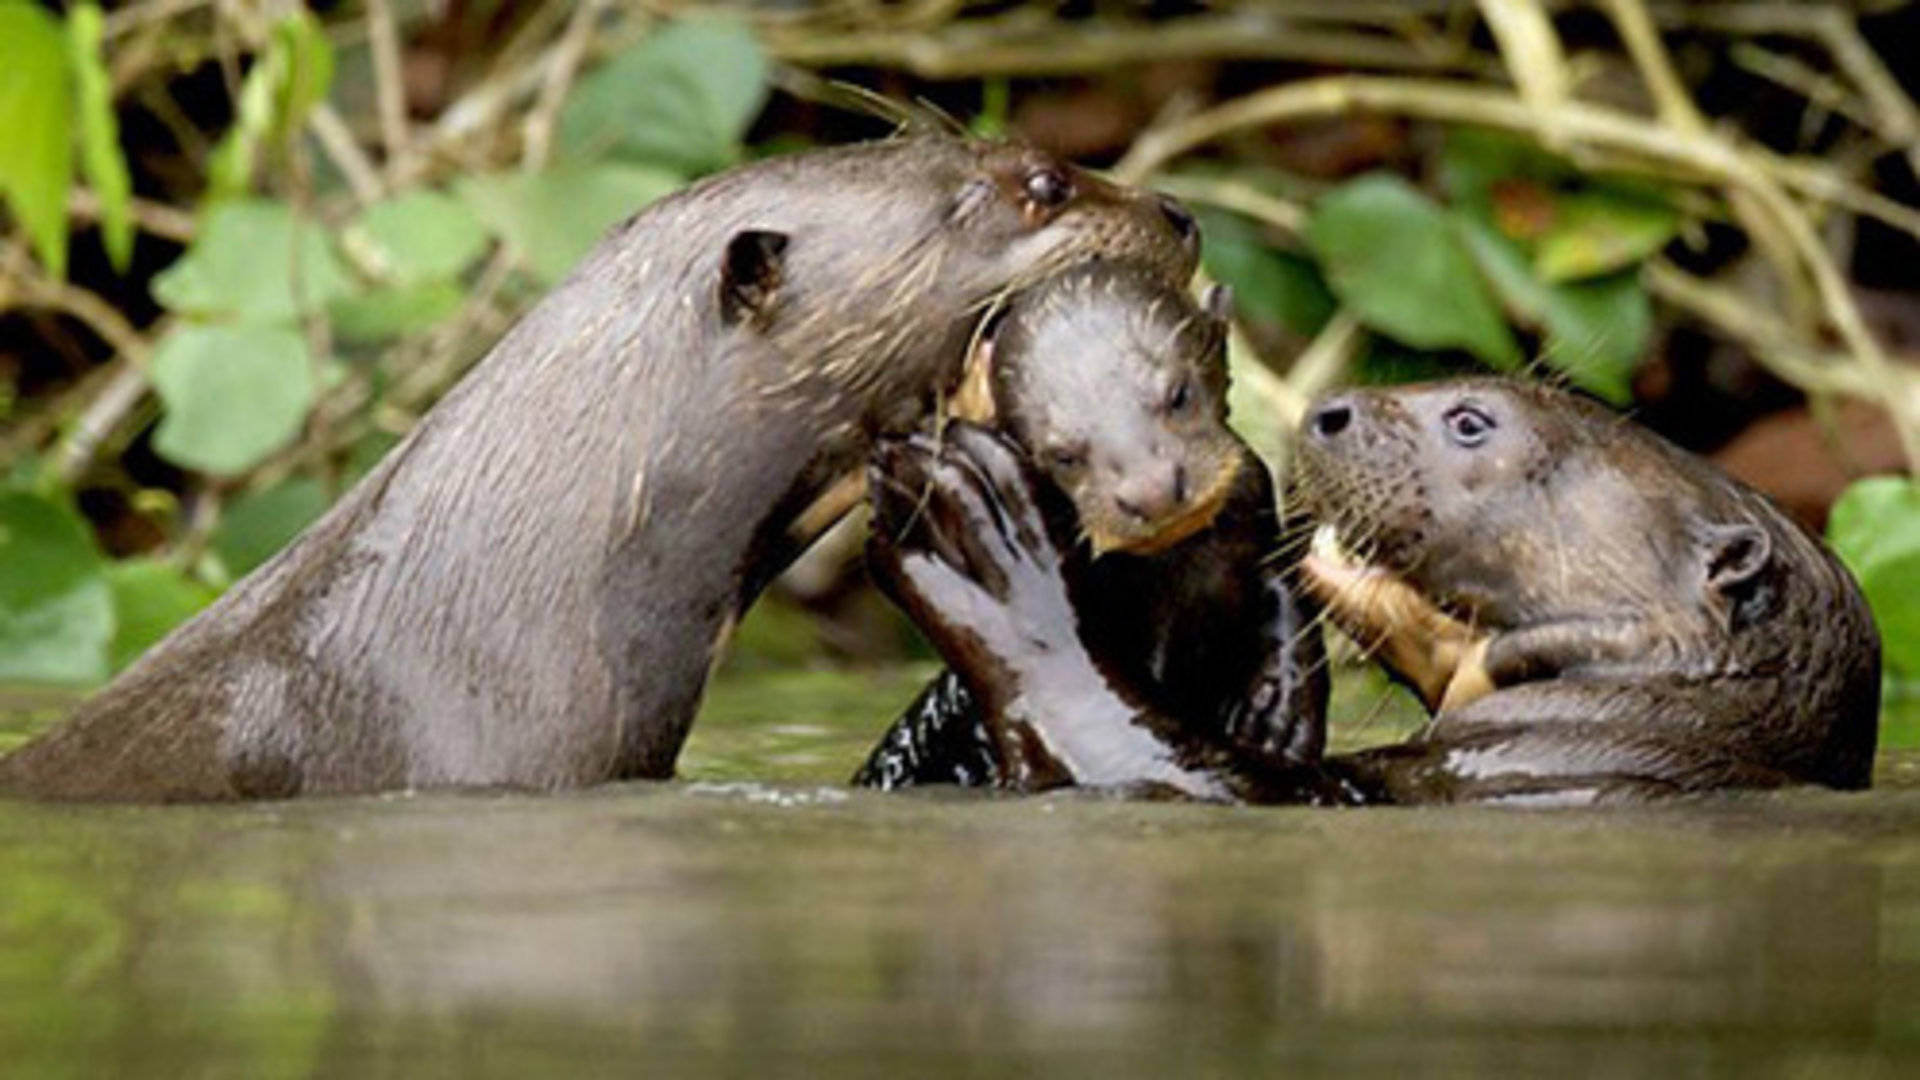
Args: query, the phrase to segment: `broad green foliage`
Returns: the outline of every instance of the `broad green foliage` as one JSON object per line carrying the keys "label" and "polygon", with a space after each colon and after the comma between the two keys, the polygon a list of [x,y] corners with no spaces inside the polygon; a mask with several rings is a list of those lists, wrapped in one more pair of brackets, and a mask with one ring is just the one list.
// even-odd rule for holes
{"label": "broad green foliage", "polygon": [[153,281],[153,293],[170,308],[190,318],[175,325],[157,346],[151,374],[165,411],[153,442],[158,453],[183,466],[224,475],[239,475],[296,436],[316,395],[315,362],[294,320],[350,293],[354,288],[322,228],[301,220],[284,203],[249,199],[229,201],[213,209],[192,249]]}
{"label": "broad green foliage", "polygon": [[1241,313],[1256,323],[1278,323],[1303,336],[1318,331],[1337,297],[1374,332],[1361,377],[1377,380],[1405,368],[1429,377],[1452,370],[1440,353],[1458,349],[1497,369],[1514,370],[1523,358],[1513,327],[1538,335],[1538,358],[1582,388],[1619,406],[1630,402],[1632,378],[1653,333],[1653,310],[1638,269],[1676,235],[1680,218],[1660,192],[1641,185],[1597,181],[1524,140],[1468,128],[1449,135],[1438,170],[1447,201],[1438,202],[1398,177],[1377,174],[1356,178],[1325,193],[1313,208],[1305,233],[1312,260],[1274,250],[1254,225],[1234,215],[1203,211],[1206,264],[1215,277],[1235,284]]}
{"label": "broad green foliage", "polygon": [[1202,258],[1208,273],[1219,281],[1233,285],[1237,315],[1255,325],[1268,324],[1301,337],[1311,337],[1324,326],[1337,304],[1315,264],[1305,257],[1277,250],[1268,244],[1255,224],[1237,215],[1202,209],[1199,213],[1204,239]]}
{"label": "broad green foliage", "polygon": [[465,289],[453,280],[436,280],[376,289],[336,300],[329,309],[335,339],[345,345],[372,345],[431,328],[458,311],[465,299]]}
{"label": "broad green foliage", "polygon": [[1631,379],[1652,330],[1652,304],[1632,271],[1586,282],[1553,285],[1537,275],[1520,246],[1484,219],[1463,214],[1457,219],[1470,249],[1513,318],[1521,324],[1544,331],[1542,358],[1583,388],[1618,406],[1631,401]]}
{"label": "broad green foliage", "polygon": [[292,326],[235,324],[219,325],[184,324],[175,328],[158,346],[152,365],[152,379],[166,410],[154,439],[155,448],[168,459],[187,467],[222,475],[240,474],[297,435],[316,393],[313,367],[304,338]]}
{"label": "broad green foliage", "polygon": [[548,285],[564,277],[613,224],[685,183],[686,177],[730,166],[743,158],[742,138],[765,102],[767,61],[748,30],[731,22],[698,19],[672,23],[583,77],[561,112],[558,143],[564,160],[539,174],[508,172],[466,178],[455,191],[490,232],[504,240],[539,281]]}
{"label": "broad green foliage", "polygon": [[66,503],[23,491],[0,491],[0,681],[84,684],[100,680],[107,671],[107,646],[113,632],[112,599],[103,573],[104,561],[95,547],[89,525]]}
{"label": "broad green foliage", "polygon": [[67,50],[60,25],[38,5],[17,0],[0,0],[0,118],[5,118],[0,137],[0,196],[31,238],[39,258],[54,277],[64,277],[66,266],[66,200],[72,169],[73,81],[66,62]]}
{"label": "broad green foliage", "polygon": [[487,233],[480,222],[463,202],[439,192],[423,190],[400,195],[369,206],[347,228],[341,236],[342,244],[357,255],[357,265],[366,266],[383,282],[404,285],[450,280],[462,273],[487,249]]}
{"label": "broad green foliage", "polygon": [[143,558],[117,562],[106,570],[106,580],[112,595],[116,626],[107,652],[111,669],[118,672],[178,624],[191,617],[215,598],[216,591],[181,574],[178,570],[159,560]]}
{"label": "broad green foliage", "polygon": [[209,203],[214,203],[247,191],[262,149],[282,143],[303,124],[310,110],[328,96],[333,72],[332,49],[317,18],[301,7],[276,22],[267,49],[255,57],[235,103],[236,122],[209,160]]}
{"label": "broad green foliage", "polygon": [[1555,197],[1553,220],[1538,242],[1534,268],[1548,282],[1568,282],[1610,274],[1634,266],[1658,252],[1676,235],[1680,219],[1671,206],[1656,198],[1624,190],[1594,187]]}
{"label": "broad green foliage", "polygon": [[1545,152],[1534,143],[1519,137],[1487,129],[1461,128],[1450,131],[1440,152],[1439,169],[1442,186],[1454,204],[1484,213],[1494,201],[1498,190],[1520,183],[1533,188],[1551,188],[1578,182],[1581,174],[1563,159]]}
{"label": "broad green foliage", "polygon": [[1895,673],[1909,679],[1920,678],[1920,485],[1905,477],[1883,476],[1866,478],[1850,486],[1830,511],[1828,540],[1857,578],[1872,607],[1882,640],[1885,665]]}
{"label": "broad green foliage", "polygon": [[1451,133],[1442,154],[1441,174],[1453,215],[1483,271],[1493,283],[1507,314],[1518,324],[1543,334],[1542,359],[1585,389],[1619,406],[1629,402],[1631,380],[1652,335],[1652,305],[1637,277],[1640,264],[1660,251],[1679,229],[1679,216],[1658,192],[1639,185],[1597,181],[1522,139],[1468,128]]}
{"label": "broad green foliage", "polygon": [[245,575],[268,559],[326,510],[328,498],[320,483],[309,477],[295,477],[274,487],[237,498],[226,507],[213,539],[213,547],[228,574],[235,579]]}
{"label": "broad green foliage", "polygon": [[356,266],[371,273],[381,284],[366,292],[340,297],[330,306],[335,337],[348,344],[373,344],[425,329],[458,311],[466,292],[458,279],[485,251],[489,242],[486,228],[463,201],[435,191],[415,191],[371,205],[339,236],[342,247],[353,254]]}
{"label": "broad green foliage", "polygon": [[1327,194],[1316,206],[1308,227],[1308,238],[1323,267],[1334,293],[1371,327],[1412,345],[1429,349],[1462,348],[1497,368],[1517,368],[1522,357],[1476,264],[1448,214],[1398,176],[1374,175],[1357,179]]}
{"label": "broad green foliage", "polygon": [[559,142],[567,156],[580,161],[612,157],[650,164],[694,176],[729,166],[741,159],[741,140],[766,100],[767,61],[751,33],[738,23],[696,19],[673,23],[583,77],[560,115]]}
{"label": "broad green foliage", "polygon": [[97,4],[80,2],[69,11],[67,30],[69,59],[75,79],[83,170],[100,204],[102,241],[114,268],[124,271],[131,261],[134,236],[130,212],[131,181],[125,156],[119,145],[119,130],[113,106],[110,80],[100,54],[103,18]]}
{"label": "broad green foliage", "polygon": [[455,190],[486,226],[519,253],[530,271],[545,284],[563,278],[612,226],[646,204],[680,187],[682,179],[651,167],[616,164],[563,165],[539,174],[501,173],[467,178],[458,183]]}
{"label": "broad green foliage", "polygon": [[157,300],[177,313],[205,318],[225,318],[257,323],[284,322],[325,307],[331,301],[352,291],[353,285],[332,249],[326,230],[314,222],[297,218],[288,204],[260,199],[236,199],[213,208],[193,246],[176,262],[153,279],[152,290]]}

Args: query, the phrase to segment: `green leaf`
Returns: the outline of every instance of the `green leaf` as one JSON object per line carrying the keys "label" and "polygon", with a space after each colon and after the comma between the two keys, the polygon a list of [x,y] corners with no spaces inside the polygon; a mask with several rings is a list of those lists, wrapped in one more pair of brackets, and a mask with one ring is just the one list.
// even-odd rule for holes
{"label": "green leaf", "polygon": [[1520,352],[1451,217],[1399,177],[1373,174],[1350,182],[1326,194],[1315,207],[1307,228],[1308,240],[1320,259],[1333,292],[1368,325],[1403,342],[1424,349],[1462,348],[1496,367],[1511,369],[1521,362]]}
{"label": "green leaf", "polygon": [[501,173],[469,177],[459,182],[455,190],[487,227],[518,252],[526,267],[548,284],[561,279],[600,239],[612,225],[681,185],[680,177],[653,168],[613,164],[594,165],[563,165],[539,174]]}
{"label": "green leaf", "polygon": [[332,48],[318,18],[303,7],[297,7],[275,24],[270,57],[281,68],[275,80],[276,100],[273,135],[283,138],[303,127],[312,108],[326,100],[330,90],[334,67]]}
{"label": "green leaf", "polygon": [[1552,284],[1541,279],[1519,245],[1481,217],[1456,210],[1455,220],[1473,255],[1515,320],[1546,333],[1543,361],[1568,375],[1579,386],[1616,405],[1625,405],[1631,401],[1631,381],[1652,333],[1652,306],[1634,271],[1582,283]]}
{"label": "green leaf", "polygon": [[1605,188],[1594,188],[1557,197],[1553,224],[1539,241],[1534,262],[1542,278],[1550,282],[1572,281],[1604,275],[1636,265],[1665,246],[1678,231],[1680,220],[1676,211],[1662,200],[1641,194]]}
{"label": "green leaf", "polygon": [[1580,176],[1565,160],[1540,148],[1535,142],[1508,133],[1478,128],[1458,128],[1449,130],[1441,151],[1439,171],[1442,189],[1453,203],[1484,207],[1494,200],[1494,190],[1505,181],[1522,180],[1549,189]]}
{"label": "green leaf", "polygon": [[1268,245],[1258,225],[1239,215],[1204,209],[1198,211],[1204,238],[1203,261],[1210,276],[1234,288],[1235,304],[1241,316],[1256,324],[1263,323],[1303,338],[1318,334],[1338,304],[1312,261]]}
{"label": "green leaf", "polygon": [[74,74],[80,130],[82,166],[100,206],[100,225],[103,244],[114,268],[123,273],[130,265],[134,236],[130,212],[131,183],[127,163],[120,145],[110,80],[101,57],[102,15],[97,3],[79,3],[71,8],[67,21],[69,60]]}
{"label": "green leaf", "polygon": [[217,596],[217,591],[188,577],[159,559],[141,558],[114,563],[105,571],[111,594],[116,627],[107,653],[113,671],[121,670],[177,626],[201,610]]}
{"label": "green leaf", "polygon": [[66,503],[23,492],[0,492],[0,681],[84,684],[99,681],[107,674],[107,645],[113,631],[113,609],[102,558],[95,547],[89,525]]}
{"label": "green leaf", "polygon": [[372,269],[381,281],[404,285],[456,277],[486,250],[488,239],[484,227],[465,204],[449,195],[425,190],[408,193],[370,205],[342,233],[341,244]]}
{"label": "green leaf", "polygon": [[1844,492],[1831,511],[1827,529],[1830,544],[1856,576],[1870,604],[1881,635],[1884,660],[1889,668],[1908,677],[1920,676],[1920,487],[1907,477],[1879,476],[1858,480]]}
{"label": "green leaf", "polygon": [[216,206],[250,189],[257,139],[236,125],[209,154],[207,163],[208,185],[203,201],[205,205]]}
{"label": "green leaf", "polygon": [[330,246],[326,229],[314,222],[297,219],[287,203],[243,198],[223,203],[210,212],[192,247],[176,262],[154,278],[151,291],[160,302],[177,313],[206,317],[229,317],[256,322],[287,321],[321,308],[354,288]]}
{"label": "green leaf", "polygon": [[241,474],[297,435],[315,395],[313,367],[305,339],[292,328],[241,324],[219,325],[182,324],[175,327],[157,346],[152,365],[153,384],[166,410],[153,442],[156,450],[168,460],[188,468],[224,475]]}
{"label": "green leaf", "polygon": [[205,200],[216,204],[248,190],[261,146],[284,141],[304,123],[307,115],[328,94],[333,68],[331,47],[317,18],[302,8],[277,21],[265,50],[256,55],[236,98],[234,125],[210,156],[208,165],[209,187]]}
{"label": "green leaf", "polygon": [[1542,358],[1550,366],[1567,374],[1578,386],[1619,407],[1632,402],[1632,382],[1653,334],[1653,305],[1635,269],[1610,276],[1554,286],[1545,319],[1547,332]]}
{"label": "green leaf", "polygon": [[379,289],[335,301],[330,310],[330,319],[336,340],[345,345],[370,345],[402,337],[433,326],[458,311],[465,299],[465,291],[455,282],[442,280]]}
{"label": "green leaf", "polygon": [[320,482],[310,477],[293,477],[272,488],[247,494],[234,500],[225,510],[211,544],[227,570],[235,579],[250,572],[273,556],[325,511],[330,501]]}
{"label": "green leaf", "polygon": [[40,260],[54,278],[65,277],[67,252],[66,201],[72,174],[72,86],[66,60],[67,54],[60,25],[36,4],[0,2],[0,118],[0,195],[31,238]]}
{"label": "green leaf", "polygon": [[582,78],[560,114],[558,140],[563,151],[573,159],[626,158],[694,175],[723,168],[740,160],[742,138],[766,101],[768,61],[751,33],[742,25],[731,21],[695,19],[672,23]]}

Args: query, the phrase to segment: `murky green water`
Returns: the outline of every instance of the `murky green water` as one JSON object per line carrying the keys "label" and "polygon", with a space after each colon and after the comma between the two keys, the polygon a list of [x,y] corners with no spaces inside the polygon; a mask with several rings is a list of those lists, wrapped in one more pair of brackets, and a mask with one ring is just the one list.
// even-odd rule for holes
{"label": "murky green water", "polygon": [[[562,797],[446,796],[315,801],[225,808],[64,808],[0,802],[0,1075],[517,1076],[724,1074],[927,1076],[1218,1074],[1909,1076],[1920,1070],[1920,753],[1890,751],[1871,794],[1795,792],[1621,812],[1243,809],[1050,798],[883,796],[834,788],[923,672],[870,678],[768,673],[719,687],[686,763],[691,776],[781,778],[768,786],[717,780],[621,787]],[[1374,696],[1363,689],[1339,714],[1361,716]],[[1381,718],[1364,735],[1381,739],[1397,721]]]}

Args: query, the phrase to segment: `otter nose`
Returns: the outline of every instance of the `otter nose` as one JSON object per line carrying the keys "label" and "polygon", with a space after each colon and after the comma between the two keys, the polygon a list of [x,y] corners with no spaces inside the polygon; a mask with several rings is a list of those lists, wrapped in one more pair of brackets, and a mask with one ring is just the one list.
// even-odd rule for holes
{"label": "otter nose", "polygon": [[1183,243],[1190,246],[1198,242],[1198,225],[1192,213],[1178,200],[1163,194],[1156,194],[1161,212]]}
{"label": "otter nose", "polygon": [[1169,516],[1184,504],[1188,495],[1188,477],[1184,466],[1176,464],[1170,468],[1152,475],[1145,475],[1130,478],[1116,489],[1114,501],[1123,514],[1142,522],[1150,522]]}
{"label": "otter nose", "polygon": [[1318,439],[1327,440],[1338,436],[1352,424],[1354,413],[1353,404],[1344,398],[1335,398],[1322,403],[1311,411],[1307,421],[1310,433]]}

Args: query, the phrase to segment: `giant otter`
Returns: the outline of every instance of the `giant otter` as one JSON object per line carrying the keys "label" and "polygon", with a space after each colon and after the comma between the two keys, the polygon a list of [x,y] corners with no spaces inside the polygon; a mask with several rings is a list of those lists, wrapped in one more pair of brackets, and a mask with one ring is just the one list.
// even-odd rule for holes
{"label": "giant otter", "polygon": [[1311,409],[1301,431],[1297,490],[1306,510],[1324,522],[1325,539],[1302,564],[1307,583],[1357,641],[1384,641],[1386,661],[1437,713],[1419,739],[1337,764],[1367,798],[1404,802],[1505,799],[1570,801],[1804,782],[1848,789],[1869,785],[1878,725],[1881,648],[1868,609],[1854,581],[1829,550],[1765,499],[1707,464],[1582,397],[1516,380],[1479,379],[1338,394]]}
{"label": "giant otter", "polygon": [[1198,239],[1190,216],[1168,199],[1104,182],[1021,144],[916,137],[778,158],[715,176],[647,208],[617,230],[504,338],[377,468],[293,544],[156,647],[55,729],[0,762],[0,790],[63,798],[202,800],[445,785],[563,786],[670,774],[723,632],[806,540],[789,526],[835,478],[857,467],[873,434],[913,427],[957,376],[978,317],[998,295],[1084,259],[1128,257],[1181,284],[1193,270]]}
{"label": "giant otter", "polygon": [[[1300,762],[1318,759],[1327,690],[1324,655],[1309,603],[1299,596],[1293,561],[1273,557],[1281,538],[1268,471],[1226,425],[1226,293],[1216,286],[1204,308],[1146,268],[1102,262],[1085,265],[1029,287],[1010,299],[983,342],[969,384],[980,399],[959,408],[972,420],[996,423],[1040,478],[1034,496],[1053,534],[1062,538],[1080,634],[1102,665],[1197,741],[1221,740],[1224,753]],[[950,669],[937,676],[883,738],[853,782],[886,789],[941,782],[1032,790],[1077,779],[1025,731],[991,721],[959,674]],[[872,486],[890,516],[912,515],[913,483],[882,472]]]}
{"label": "giant otter", "polygon": [[[875,569],[884,586],[920,622],[982,703],[988,728],[1028,733],[1073,780],[1123,787],[1145,785],[1202,797],[1350,803],[1484,801],[1585,802],[1803,782],[1853,789],[1868,784],[1877,732],[1879,640],[1855,584],[1826,549],[1757,494],[1593,403],[1544,386],[1486,379],[1342,394],[1316,405],[1303,425],[1297,494],[1329,534],[1302,563],[1303,577],[1334,618],[1419,691],[1436,714],[1428,730],[1405,743],[1302,765],[1233,755],[1217,740],[1202,739],[1115,673],[1077,624],[1071,565],[1038,509],[1018,452],[978,432],[945,444],[883,443],[877,468],[897,483],[876,487]],[[919,484],[921,511],[907,519],[889,490]]]}

